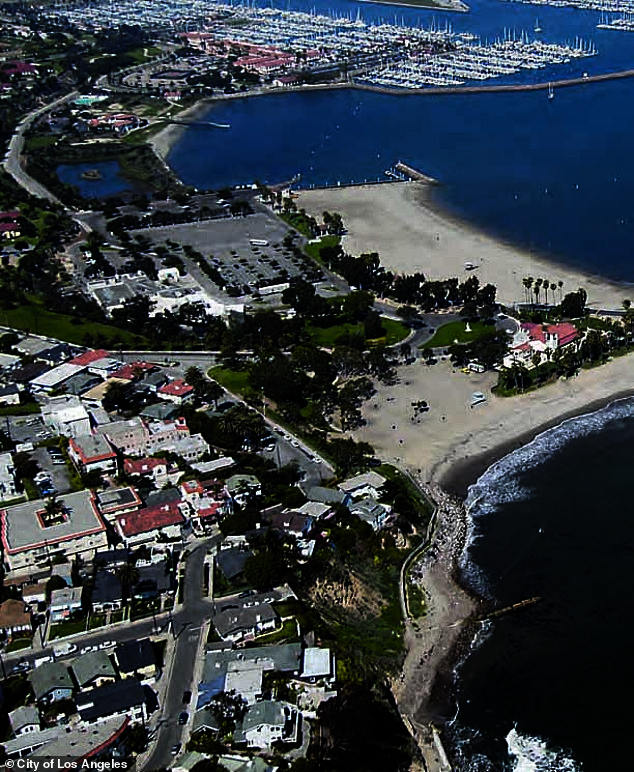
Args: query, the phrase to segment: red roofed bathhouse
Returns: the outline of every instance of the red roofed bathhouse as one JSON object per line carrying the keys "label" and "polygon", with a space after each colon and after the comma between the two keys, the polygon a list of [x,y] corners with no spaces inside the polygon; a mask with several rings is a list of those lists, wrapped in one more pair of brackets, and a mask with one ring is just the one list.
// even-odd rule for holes
{"label": "red roofed bathhouse", "polygon": [[171,502],[166,504],[149,507],[130,513],[118,516],[116,520],[117,530],[128,547],[156,541],[160,533],[165,537],[171,539],[181,539],[181,526],[186,522],[177,502]]}
{"label": "red roofed bathhouse", "polygon": [[533,366],[532,359],[537,352],[543,357],[547,356],[547,351],[551,352],[570,344],[580,337],[580,333],[572,323],[564,322],[557,324],[547,324],[523,323],[520,328],[515,334],[510,352],[504,359],[504,367],[511,367],[516,363],[529,367]]}

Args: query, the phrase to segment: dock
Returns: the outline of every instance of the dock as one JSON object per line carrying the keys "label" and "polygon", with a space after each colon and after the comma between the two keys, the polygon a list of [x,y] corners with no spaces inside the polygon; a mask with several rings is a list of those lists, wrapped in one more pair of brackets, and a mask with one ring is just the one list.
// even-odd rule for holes
{"label": "dock", "polygon": [[438,180],[407,164],[399,160],[395,165],[395,170],[411,180],[423,182],[427,184],[438,184]]}

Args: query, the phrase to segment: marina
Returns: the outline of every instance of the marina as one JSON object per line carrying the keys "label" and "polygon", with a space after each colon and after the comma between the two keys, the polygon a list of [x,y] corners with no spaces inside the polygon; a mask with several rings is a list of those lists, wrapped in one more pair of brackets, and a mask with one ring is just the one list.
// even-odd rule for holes
{"label": "marina", "polygon": [[523,35],[519,40],[508,39],[489,46],[483,45],[463,46],[454,51],[432,56],[417,56],[393,63],[363,78],[367,82],[384,86],[408,89],[427,86],[459,86],[470,81],[481,81],[511,75],[523,70],[538,70],[552,65],[569,63],[573,59],[597,55],[593,45],[578,41],[571,45],[548,44],[538,40],[530,41]]}

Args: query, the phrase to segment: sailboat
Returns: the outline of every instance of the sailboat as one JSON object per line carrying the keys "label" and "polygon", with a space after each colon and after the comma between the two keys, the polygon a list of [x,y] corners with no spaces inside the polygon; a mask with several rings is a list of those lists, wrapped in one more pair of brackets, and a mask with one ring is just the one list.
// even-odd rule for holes
{"label": "sailboat", "polygon": [[548,86],[548,99],[550,100],[554,99],[554,92],[553,88],[552,83],[549,83]]}
{"label": "sailboat", "polygon": [[536,33],[540,33],[542,32],[542,28],[540,27],[538,18],[537,18],[535,23],[534,32]]}

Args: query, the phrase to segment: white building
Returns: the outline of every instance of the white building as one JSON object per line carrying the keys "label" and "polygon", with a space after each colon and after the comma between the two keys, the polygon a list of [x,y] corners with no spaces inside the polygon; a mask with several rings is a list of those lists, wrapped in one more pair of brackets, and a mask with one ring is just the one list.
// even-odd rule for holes
{"label": "white building", "polygon": [[15,469],[13,463],[11,453],[2,453],[0,456],[0,501],[8,501],[16,497],[18,494],[16,490]]}
{"label": "white building", "polygon": [[42,416],[44,423],[52,429],[55,434],[73,438],[89,434],[91,430],[89,414],[79,398],[71,395],[52,398],[48,403],[42,407]]}

